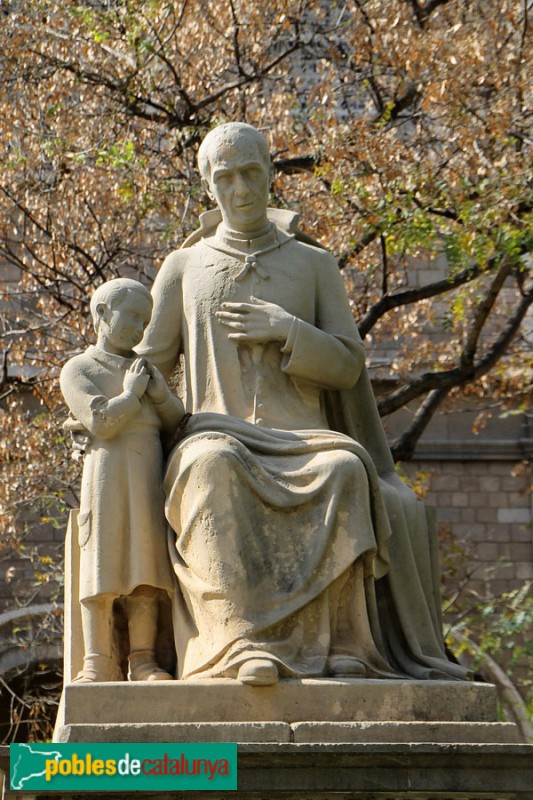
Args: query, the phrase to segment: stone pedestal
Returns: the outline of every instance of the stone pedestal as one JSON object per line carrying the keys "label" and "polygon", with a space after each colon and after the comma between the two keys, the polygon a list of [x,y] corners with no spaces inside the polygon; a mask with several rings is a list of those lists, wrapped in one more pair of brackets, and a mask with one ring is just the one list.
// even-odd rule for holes
{"label": "stone pedestal", "polygon": [[193,682],[72,684],[65,687],[54,739],[59,742],[171,742],[212,741],[293,743],[446,742],[517,742],[515,725],[496,721],[496,689],[488,684],[436,681],[312,679],[282,681],[272,687],[252,688],[230,679],[212,680]]}

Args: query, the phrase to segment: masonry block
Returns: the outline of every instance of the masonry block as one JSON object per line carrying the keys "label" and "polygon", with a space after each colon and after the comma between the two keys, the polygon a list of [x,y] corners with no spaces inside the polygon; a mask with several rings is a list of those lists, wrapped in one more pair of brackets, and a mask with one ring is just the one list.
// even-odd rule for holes
{"label": "masonry block", "polygon": [[498,511],[497,518],[499,522],[503,522],[523,524],[527,524],[531,523],[531,511],[527,508],[500,508]]}

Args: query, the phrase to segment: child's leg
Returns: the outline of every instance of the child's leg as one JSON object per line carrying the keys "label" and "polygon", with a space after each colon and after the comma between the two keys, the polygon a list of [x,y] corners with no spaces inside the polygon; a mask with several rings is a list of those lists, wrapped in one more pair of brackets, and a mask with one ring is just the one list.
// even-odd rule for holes
{"label": "child's leg", "polygon": [[118,669],[112,657],[113,619],[113,609],[114,595],[104,594],[81,601],[82,626],[84,643],[84,663],[82,672],[76,678],[76,682],[88,682],[121,680]]}
{"label": "child's leg", "polygon": [[155,644],[157,632],[158,612],[157,590],[148,586],[139,586],[126,598],[126,606],[130,644],[129,666],[130,666],[128,678],[133,681],[142,680],[172,680],[174,677],[159,667],[155,659]]}

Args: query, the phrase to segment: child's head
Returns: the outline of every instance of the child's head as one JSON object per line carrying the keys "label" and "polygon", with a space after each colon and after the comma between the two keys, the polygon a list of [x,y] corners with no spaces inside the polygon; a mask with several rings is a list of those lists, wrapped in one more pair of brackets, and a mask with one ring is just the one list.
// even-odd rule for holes
{"label": "child's head", "polygon": [[90,308],[96,333],[99,337],[103,336],[114,343],[118,349],[129,350],[141,341],[144,330],[150,319],[153,301],[150,293],[147,288],[137,281],[125,278],[117,278],[102,284],[94,293],[91,299]]}

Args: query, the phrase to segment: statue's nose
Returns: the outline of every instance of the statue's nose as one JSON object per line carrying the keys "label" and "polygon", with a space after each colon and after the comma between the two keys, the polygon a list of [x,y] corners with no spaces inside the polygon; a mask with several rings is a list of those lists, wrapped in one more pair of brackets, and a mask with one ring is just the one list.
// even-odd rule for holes
{"label": "statue's nose", "polygon": [[248,186],[244,178],[240,175],[236,175],[235,180],[234,187],[237,194],[243,196],[247,194],[248,190]]}

